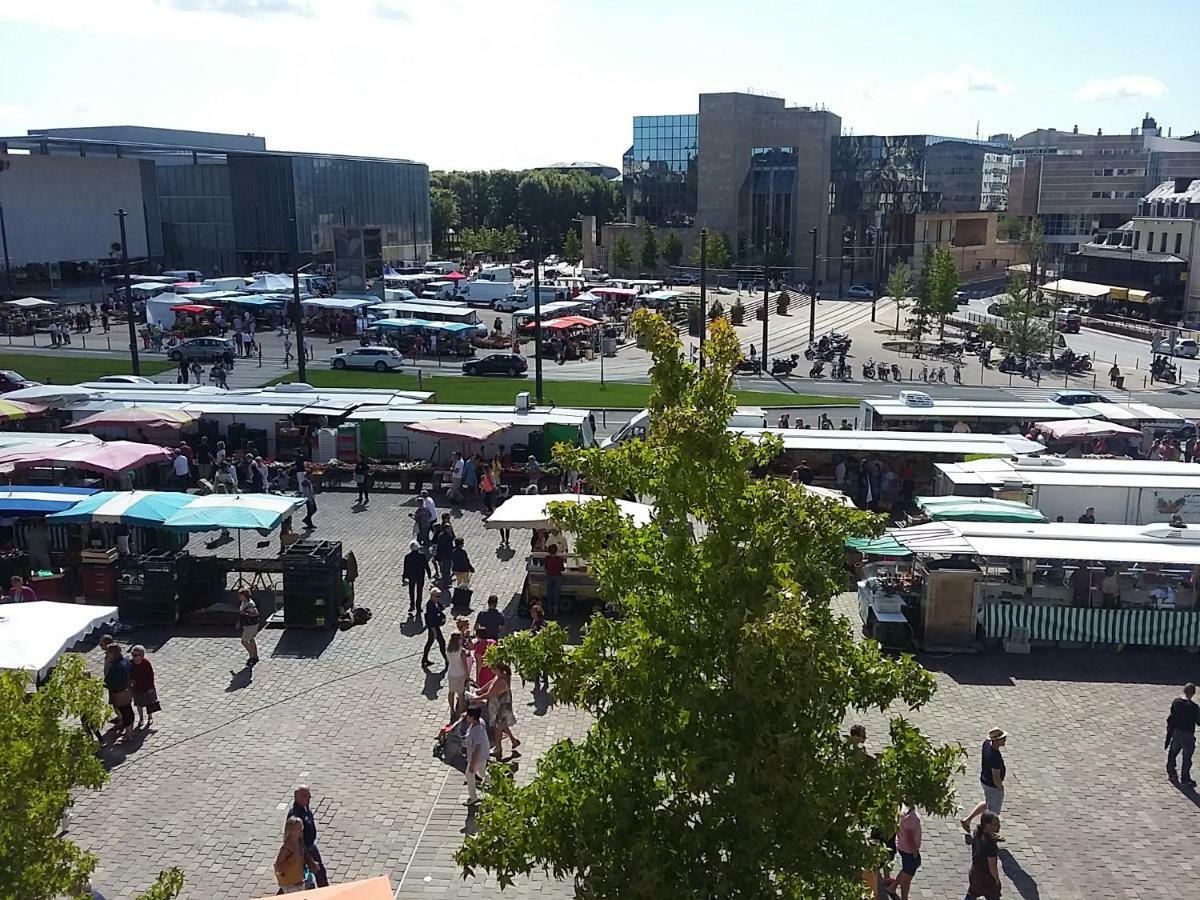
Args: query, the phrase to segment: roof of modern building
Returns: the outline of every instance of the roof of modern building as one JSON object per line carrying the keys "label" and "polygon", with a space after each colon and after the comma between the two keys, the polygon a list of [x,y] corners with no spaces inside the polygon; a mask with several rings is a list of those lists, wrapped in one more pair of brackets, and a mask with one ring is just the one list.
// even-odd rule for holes
{"label": "roof of modern building", "polygon": [[1163,181],[1159,184],[1146,195],[1144,199],[1148,201],[1200,202],[1200,178],[1191,179],[1182,178]]}
{"label": "roof of modern building", "polygon": [[1089,243],[1081,246],[1078,255],[1093,257],[1109,258],[1159,264],[1176,263],[1186,264],[1186,260],[1181,257],[1166,253],[1151,252],[1144,250],[1132,250],[1117,246],[1101,245]]}
{"label": "roof of modern building", "polygon": [[583,169],[616,170],[617,167],[593,161],[565,161],[548,164],[545,168],[552,169]]}
{"label": "roof of modern building", "polygon": [[27,135],[90,140],[115,141],[189,147],[203,147],[214,150],[239,151],[267,150],[265,138],[251,134],[237,134],[129,125],[115,125],[36,129],[29,129]]}

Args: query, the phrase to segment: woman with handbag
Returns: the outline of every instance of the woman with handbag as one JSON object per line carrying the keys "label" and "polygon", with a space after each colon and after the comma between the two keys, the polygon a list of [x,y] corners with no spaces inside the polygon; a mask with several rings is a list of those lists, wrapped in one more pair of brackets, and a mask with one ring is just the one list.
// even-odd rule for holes
{"label": "woman with handbag", "polygon": [[131,738],[133,733],[134,714],[132,704],[132,664],[122,653],[120,645],[114,642],[108,645],[106,652],[107,669],[104,677],[105,685],[109,693],[109,703],[118,714],[120,720],[118,726],[121,730],[121,737],[127,740]]}
{"label": "woman with handbag", "polygon": [[131,650],[131,685],[133,702],[137,709],[137,728],[143,727],[143,715],[145,715],[145,727],[150,727],[153,723],[153,714],[161,709],[156,692],[154,670],[146,655],[145,646],[135,645]]}

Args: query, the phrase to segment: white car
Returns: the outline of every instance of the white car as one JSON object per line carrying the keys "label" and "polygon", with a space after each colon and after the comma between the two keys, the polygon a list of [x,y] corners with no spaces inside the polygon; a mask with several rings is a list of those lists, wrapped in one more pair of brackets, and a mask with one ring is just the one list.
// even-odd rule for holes
{"label": "white car", "polygon": [[518,296],[511,296],[494,301],[491,306],[494,311],[501,312],[511,312],[525,308],[529,305],[529,301],[522,297]]}
{"label": "white car", "polygon": [[142,384],[154,384],[153,380],[149,378],[137,375],[127,374],[118,374],[116,375],[104,375],[97,379],[97,383],[114,384],[127,384],[131,385]]}
{"label": "white car", "polygon": [[350,368],[359,369],[373,369],[377,371],[400,370],[403,365],[403,357],[397,349],[386,346],[366,346],[356,348],[347,352],[336,354],[330,361],[331,368],[341,370]]}
{"label": "white car", "polygon": [[846,293],[847,298],[854,299],[869,299],[873,298],[874,294],[872,290],[864,285],[858,284],[854,284],[849,287]]}

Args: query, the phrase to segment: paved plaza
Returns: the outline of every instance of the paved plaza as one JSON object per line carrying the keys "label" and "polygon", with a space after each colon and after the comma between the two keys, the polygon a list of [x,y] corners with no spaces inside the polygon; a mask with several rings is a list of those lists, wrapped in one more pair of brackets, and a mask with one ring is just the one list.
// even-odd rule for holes
{"label": "paved plaza", "polygon": [[[272,865],[294,785],[311,784],[322,851],[334,881],[387,874],[400,897],[499,896],[494,881],[465,886],[451,856],[475,823],[465,808],[462,775],[432,755],[434,737],[447,716],[444,679],[438,667],[428,674],[419,667],[425,635],[407,616],[407,598],[397,572],[410,532],[411,494],[376,493],[368,510],[356,510],[351,492],[320,494],[316,537],[341,540],[360,560],[357,601],[375,612],[369,624],[344,632],[266,630],[260,637],[261,662],[250,677],[242,668],[244,653],[231,629],[143,629],[122,639],[148,645],[164,709],[140,745],[106,752],[113,780],[102,792],[80,791],[69,834],[101,857],[94,884],[109,898],[129,898],[169,864],[186,871],[188,898],[252,898],[275,893]],[[1161,748],[1166,709],[1181,683],[1198,675],[1196,656],[1168,653],[1035,650],[1031,656],[984,655],[922,658],[940,682],[937,699],[915,719],[939,741],[961,741],[968,749],[967,772],[958,779],[960,802],[969,807],[978,799],[978,744],[994,724],[1008,729],[1008,791],[1004,819],[1005,896],[1049,900],[1196,897],[1194,859],[1200,800],[1166,783]],[[923,867],[914,884],[914,898],[961,897],[968,858],[955,820],[926,821]],[[494,591],[509,604],[523,577],[522,557],[498,553],[496,537],[483,529],[479,512],[468,509],[454,519],[476,567],[476,608]],[[513,761],[517,780],[531,779],[539,755],[555,740],[584,734],[588,718],[576,710],[538,707],[527,688],[515,697],[522,756]],[[569,886],[542,876],[522,880],[505,897],[570,896]],[[881,718],[865,714],[872,745],[884,735]],[[856,617],[849,595],[838,606]],[[87,656],[97,670],[101,659],[94,649]]]}

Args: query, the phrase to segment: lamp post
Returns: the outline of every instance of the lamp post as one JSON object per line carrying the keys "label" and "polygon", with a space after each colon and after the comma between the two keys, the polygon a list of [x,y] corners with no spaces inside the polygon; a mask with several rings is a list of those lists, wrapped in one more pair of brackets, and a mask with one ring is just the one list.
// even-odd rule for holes
{"label": "lamp post", "polygon": [[704,350],[707,316],[706,288],[707,272],[707,244],[708,232],[706,228],[702,228],[700,234],[700,303],[701,309],[699,343],[699,367],[702,372],[705,366]]}
{"label": "lamp post", "polygon": [[311,267],[311,263],[296,268],[293,272],[293,299],[294,305],[293,314],[294,318],[293,322],[296,334],[297,348],[298,379],[301,383],[306,382],[306,350],[304,340],[303,321],[300,297],[300,284],[299,275]]}
{"label": "lamp post", "polygon": [[127,239],[125,222],[126,212],[123,208],[119,208],[115,214],[119,220],[122,261],[124,280],[125,300],[131,360],[131,370],[133,375],[140,375],[140,363],[137,345],[136,327],[132,294],[132,287],[127,248]]}
{"label": "lamp post", "polygon": [[6,296],[11,298],[12,292],[12,288],[10,262],[5,221],[3,208],[3,204],[0,202],[0,239],[3,245],[5,286]]}
{"label": "lamp post", "polygon": [[868,229],[868,232],[871,236],[871,247],[872,251],[871,262],[872,293],[871,304],[871,322],[875,324],[876,320],[877,297],[879,292],[878,249],[879,228],[873,226]]}
{"label": "lamp post", "polygon": [[818,229],[814,227],[809,230],[812,237],[810,300],[809,329],[809,343],[813,344],[815,337],[815,308],[819,298],[816,290],[817,282],[818,240]]}
{"label": "lamp post", "polygon": [[542,343],[542,333],[539,266],[540,254],[540,246],[536,230],[526,231],[525,236],[531,243],[531,248],[533,259],[533,274],[535,333],[535,396],[537,405],[543,405]]}

